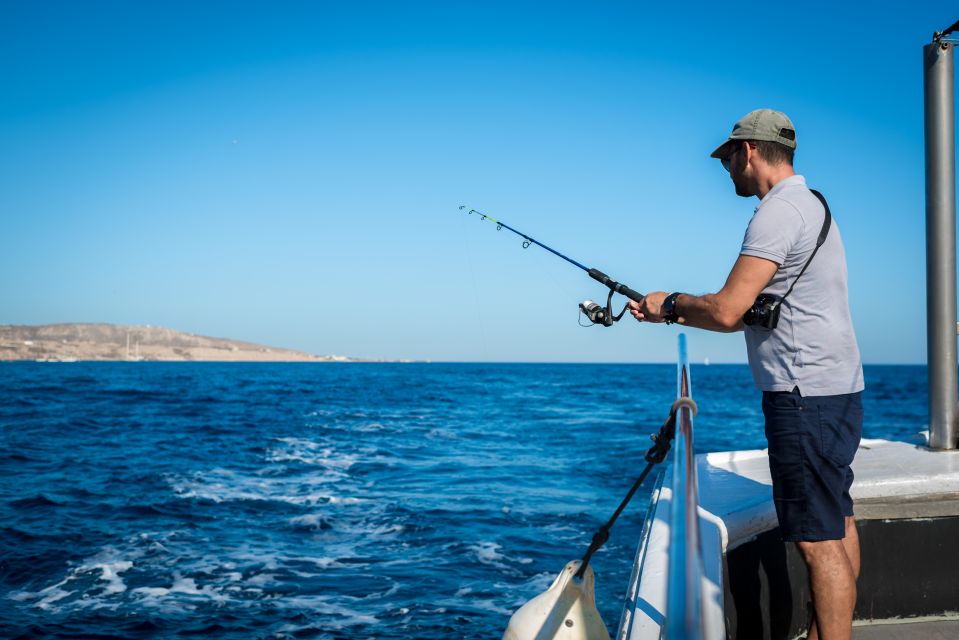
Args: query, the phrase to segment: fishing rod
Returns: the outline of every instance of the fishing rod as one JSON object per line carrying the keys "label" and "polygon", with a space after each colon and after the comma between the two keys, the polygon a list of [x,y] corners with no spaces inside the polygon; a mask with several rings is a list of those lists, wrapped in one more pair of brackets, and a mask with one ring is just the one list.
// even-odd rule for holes
{"label": "fishing rod", "polygon": [[605,308],[589,299],[579,304],[580,311],[594,324],[600,324],[607,327],[620,320],[628,308],[628,303],[618,315],[614,315],[611,308],[613,293],[619,293],[636,302],[642,302],[644,296],[624,284],[617,282],[598,269],[590,268],[523,233],[505,223],[462,204],[458,209],[467,211],[468,215],[477,214],[481,219],[496,224],[497,230],[506,229],[523,238],[522,246],[525,250],[533,243],[584,271],[592,278],[609,288],[609,292]]}

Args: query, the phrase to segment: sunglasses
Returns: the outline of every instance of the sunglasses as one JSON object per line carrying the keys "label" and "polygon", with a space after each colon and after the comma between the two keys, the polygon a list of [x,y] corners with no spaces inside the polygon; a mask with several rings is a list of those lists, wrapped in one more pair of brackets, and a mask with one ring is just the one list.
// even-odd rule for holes
{"label": "sunglasses", "polygon": [[731,166],[731,160],[734,155],[739,151],[741,145],[734,145],[731,151],[725,156],[721,159],[721,163],[724,169],[729,173]]}

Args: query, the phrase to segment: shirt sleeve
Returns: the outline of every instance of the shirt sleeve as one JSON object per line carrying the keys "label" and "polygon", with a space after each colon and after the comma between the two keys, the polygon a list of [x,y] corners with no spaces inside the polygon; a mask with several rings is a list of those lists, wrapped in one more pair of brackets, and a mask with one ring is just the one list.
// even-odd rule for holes
{"label": "shirt sleeve", "polygon": [[801,237],[804,224],[802,217],[793,205],[779,198],[772,198],[760,206],[751,220],[747,228],[740,254],[768,259],[781,266],[797,240]]}

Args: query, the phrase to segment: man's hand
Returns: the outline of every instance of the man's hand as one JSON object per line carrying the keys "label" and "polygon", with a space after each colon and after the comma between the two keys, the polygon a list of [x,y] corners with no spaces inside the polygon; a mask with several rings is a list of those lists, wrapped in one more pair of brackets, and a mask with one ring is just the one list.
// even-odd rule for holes
{"label": "man's hand", "polygon": [[661,309],[663,301],[669,294],[666,292],[651,292],[645,296],[641,302],[630,301],[628,305],[631,315],[639,322],[647,322],[660,323],[664,322]]}

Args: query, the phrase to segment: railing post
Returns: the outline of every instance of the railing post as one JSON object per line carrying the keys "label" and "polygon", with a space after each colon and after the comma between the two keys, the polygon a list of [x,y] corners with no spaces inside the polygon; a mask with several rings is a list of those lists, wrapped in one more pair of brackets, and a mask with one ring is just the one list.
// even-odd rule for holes
{"label": "railing post", "polygon": [[[674,446],[672,493],[671,529],[667,594],[666,639],[671,640],[691,640],[703,638],[702,593],[703,570],[698,515],[698,487],[693,439],[693,409],[688,403],[679,405],[676,416],[676,432]],[[679,356],[677,372],[677,398],[691,398],[691,381],[685,334],[679,334]]]}
{"label": "railing post", "polygon": [[933,449],[955,449],[957,442],[957,345],[955,175],[955,140],[953,44],[941,41],[938,33],[933,42],[923,48],[924,66],[926,199],[927,297],[927,348],[929,380],[929,446]]}

